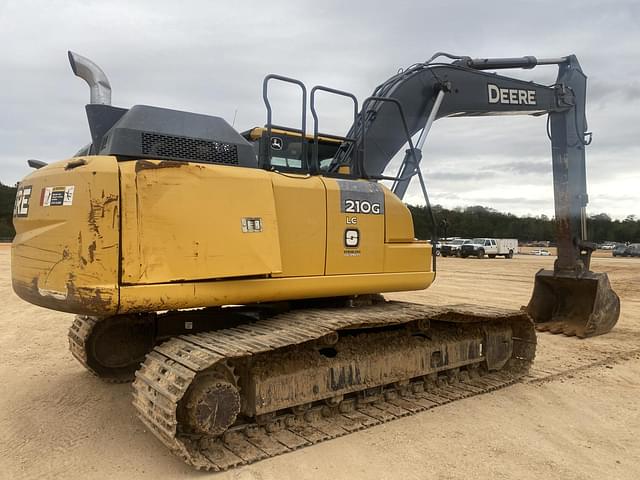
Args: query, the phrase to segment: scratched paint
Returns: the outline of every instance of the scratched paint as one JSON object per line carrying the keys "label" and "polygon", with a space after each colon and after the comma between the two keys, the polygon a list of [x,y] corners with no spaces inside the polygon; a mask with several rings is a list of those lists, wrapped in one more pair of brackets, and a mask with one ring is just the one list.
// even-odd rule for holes
{"label": "scratched paint", "polygon": [[75,185],[73,204],[63,208],[46,208],[35,203],[31,205],[27,216],[15,220],[17,234],[12,247],[12,273],[14,290],[22,298],[32,303],[48,308],[81,314],[106,315],[117,311],[119,301],[118,278],[119,248],[119,185],[117,161],[112,157],[85,157],[71,169],[66,168],[67,161],[54,163],[33,172],[26,178],[37,193],[50,184]]}

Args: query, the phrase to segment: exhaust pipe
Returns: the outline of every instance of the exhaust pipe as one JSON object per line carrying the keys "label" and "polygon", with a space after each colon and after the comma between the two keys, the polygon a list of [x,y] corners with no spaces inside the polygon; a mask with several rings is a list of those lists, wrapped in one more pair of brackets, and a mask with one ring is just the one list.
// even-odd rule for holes
{"label": "exhaust pipe", "polygon": [[106,75],[101,68],[89,59],[71,51],[67,51],[71,67],[74,74],[86,81],[90,88],[90,104],[111,105],[111,85]]}

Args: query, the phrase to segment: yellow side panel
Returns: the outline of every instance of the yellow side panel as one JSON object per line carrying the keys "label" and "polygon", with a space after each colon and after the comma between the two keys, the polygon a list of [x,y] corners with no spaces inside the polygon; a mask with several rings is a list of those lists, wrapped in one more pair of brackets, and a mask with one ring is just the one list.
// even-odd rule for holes
{"label": "yellow side panel", "polygon": [[17,203],[22,205],[14,217],[16,235],[12,244],[12,281],[15,292],[26,301],[48,308],[80,314],[103,315],[115,313],[118,307],[119,209],[118,167],[115,157],[101,156],[88,156],[53,163],[31,173],[19,185]]}
{"label": "yellow side panel", "polygon": [[426,242],[414,242],[416,243],[399,244],[385,244],[384,267],[384,271],[389,273],[400,272],[429,272],[431,263],[431,246]]}
{"label": "yellow side panel", "polygon": [[264,170],[184,162],[139,160],[120,163],[123,214],[122,219],[122,283],[127,284],[147,284],[235,277],[271,275],[282,271],[275,204],[270,174]]}
{"label": "yellow side panel", "polygon": [[393,243],[414,242],[414,234],[413,219],[409,210],[395,194],[383,186],[385,201],[385,241],[388,243]]}
{"label": "yellow side panel", "polygon": [[326,275],[365,273],[381,273],[384,269],[384,243],[385,231],[384,208],[384,195],[380,184],[363,180],[350,180],[323,178],[327,194],[327,236]]}
{"label": "yellow side panel", "polygon": [[282,264],[282,273],[273,275],[278,277],[307,276],[323,275],[325,266],[326,224],[326,196],[323,181],[318,177],[299,176],[271,173],[278,224]]}

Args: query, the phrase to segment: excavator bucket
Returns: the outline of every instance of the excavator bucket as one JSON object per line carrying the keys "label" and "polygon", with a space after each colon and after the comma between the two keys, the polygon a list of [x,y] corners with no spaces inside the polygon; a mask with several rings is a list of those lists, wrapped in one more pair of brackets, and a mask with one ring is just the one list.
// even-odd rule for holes
{"label": "excavator bucket", "polygon": [[611,287],[606,273],[587,272],[577,277],[558,274],[553,271],[541,269],[535,276],[535,283],[532,297],[526,309],[533,320],[538,331],[546,331],[584,338],[604,334],[610,331],[617,322],[620,312],[620,299]]}

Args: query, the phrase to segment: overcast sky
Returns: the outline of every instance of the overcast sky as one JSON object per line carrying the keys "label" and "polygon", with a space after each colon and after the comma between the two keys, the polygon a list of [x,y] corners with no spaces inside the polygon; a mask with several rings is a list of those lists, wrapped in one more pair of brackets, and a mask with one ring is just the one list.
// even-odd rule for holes
{"label": "overcast sky", "polygon": [[[586,151],[591,214],[606,212],[617,218],[640,214],[640,6],[638,0],[592,2],[587,0],[483,2],[475,0],[439,2],[373,1],[260,1],[106,1],[0,0],[0,182],[12,185],[29,172],[26,159],[57,160],[70,156],[90,140],[84,110],[89,94],[86,84],[72,75],[65,52],[70,49],[92,59],[106,71],[113,88],[113,105],[125,107],[141,103],[222,116],[241,130],[264,124],[266,116],[261,95],[262,77],[271,72],[300,78],[309,86],[321,84],[351,91],[362,100],[398,69],[425,60],[438,50],[476,57],[521,56],[555,57],[575,53],[588,77],[587,117],[594,141]],[[515,117],[443,119],[435,124],[424,149],[423,169],[433,202],[449,207],[483,205],[518,214],[553,215],[550,145],[545,133],[545,118]],[[294,90],[274,90],[275,123],[296,125],[300,102]],[[320,107],[322,132],[343,133],[350,123],[347,105],[326,101]],[[504,72],[550,85],[556,78],[556,67],[541,67],[531,72]],[[419,186],[412,184],[405,201],[420,203]]]}

